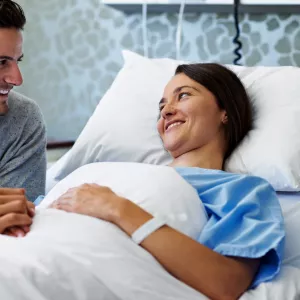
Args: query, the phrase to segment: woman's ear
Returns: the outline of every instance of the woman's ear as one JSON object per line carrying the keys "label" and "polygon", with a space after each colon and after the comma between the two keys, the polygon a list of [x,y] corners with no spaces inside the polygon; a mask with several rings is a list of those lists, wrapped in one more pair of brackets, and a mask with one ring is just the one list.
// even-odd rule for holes
{"label": "woman's ear", "polygon": [[223,124],[227,124],[228,122],[228,117],[226,112],[225,110],[222,114],[222,115],[221,119]]}

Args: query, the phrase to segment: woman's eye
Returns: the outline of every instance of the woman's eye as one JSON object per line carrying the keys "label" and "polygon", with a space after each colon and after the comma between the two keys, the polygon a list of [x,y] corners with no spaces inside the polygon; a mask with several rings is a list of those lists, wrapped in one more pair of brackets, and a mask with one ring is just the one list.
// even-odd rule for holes
{"label": "woman's eye", "polygon": [[3,66],[7,63],[7,60],[0,60],[0,65]]}
{"label": "woman's eye", "polygon": [[163,110],[164,106],[160,106],[159,109],[160,112]]}
{"label": "woman's eye", "polygon": [[179,95],[179,99],[181,99],[185,97],[191,95],[188,93],[180,93]]}

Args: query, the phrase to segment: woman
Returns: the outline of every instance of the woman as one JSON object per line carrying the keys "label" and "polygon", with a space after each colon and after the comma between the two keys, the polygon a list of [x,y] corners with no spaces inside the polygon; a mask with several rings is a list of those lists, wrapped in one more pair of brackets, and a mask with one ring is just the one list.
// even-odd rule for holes
{"label": "woman", "polygon": [[[109,188],[91,184],[87,184],[70,190],[59,198],[52,206],[58,209],[93,216],[113,223],[135,239],[142,238],[137,242],[149,252],[174,276],[212,299],[236,299],[248,289],[273,278],[279,271],[284,236],[283,221],[279,204],[274,191],[266,181],[256,177],[234,174],[222,171],[225,160],[237,146],[251,128],[252,120],[251,106],[244,88],[237,76],[229,70],[216,64],[179,65],[175,74],[166,87],[159,105],[160,113],[157,127],[165,148],[174,158],[171,166],[196,189],[205,206],[209,219],[197,242],[162,223],[157,223],[151,215],[130,201],[115,194]],[[149,233],[140,233],[141,228]]]}

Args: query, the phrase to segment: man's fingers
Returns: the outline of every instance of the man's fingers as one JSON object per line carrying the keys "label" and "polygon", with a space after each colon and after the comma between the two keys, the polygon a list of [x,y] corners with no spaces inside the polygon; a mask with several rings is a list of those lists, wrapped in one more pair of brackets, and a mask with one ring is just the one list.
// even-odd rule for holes
{"label": "man's fingers", "polygon": [[35,206],[32,202],[28,201],[27,200],[27,205],[28,209],[35,209]]}
{"label": "man's fingers", "polygon": [[21,200],[25,203],[27,200],[25,196],[26,195],[19,195],[15,194],[17,195],[0,195],[0,204],[4,204],[15,200]]}
{"label": "man's fingers", "polygon": [[0,233],[2,233],[8,228],[15,226],[30,226],[32,223],[32,219],[26,214],[10,213],[0,217]]}
{"label": "man's fingers", "polygon": [[28,201],[27,202],[27,208],[29,216],[32,217],[35,215],[35,206],[32,202]]}
{"label": "man's fingers", "polygon": [[35,215],[35,209],[31,208],[28,210],[28,214],[32,219]]}
{"label": "man's fingers", "polygon": [[21,188],[0,188],[0,195],[24,195],[25,193],[25,189]]}
{"label": "man's fingers", "polygon": [[0,216],[3,216],[10,213],[18,213],[22,214],[23,213],[27,213],[27,207],[25,202],[21,200],[16,200],[0,205]]}

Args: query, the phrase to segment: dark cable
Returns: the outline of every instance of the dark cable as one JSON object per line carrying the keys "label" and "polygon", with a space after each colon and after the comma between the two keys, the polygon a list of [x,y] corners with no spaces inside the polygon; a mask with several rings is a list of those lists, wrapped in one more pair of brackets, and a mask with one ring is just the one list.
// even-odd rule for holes
{"label": "dark cable", "polygon": [[240,36],[239,17],[239,0],[234,0],[234,21],[236,32],[236,34],[233,40],[233,42],[236,46],[235,50],[234,48],[234,53],[236,57],[233,62],[235,66],[236,65],[242,65],[238,62],[241,60],[242,56],[242,55],[240,52],[242,48],[242,43],[240,40]]}

